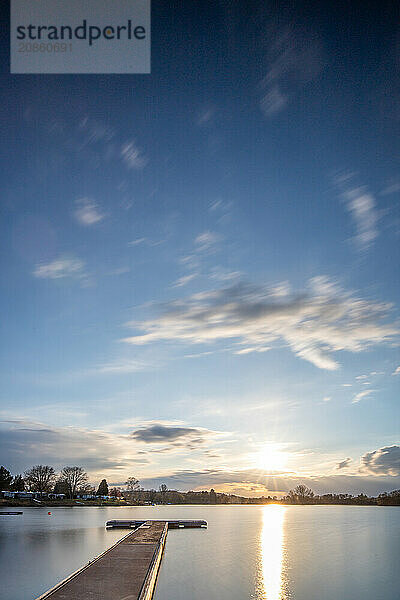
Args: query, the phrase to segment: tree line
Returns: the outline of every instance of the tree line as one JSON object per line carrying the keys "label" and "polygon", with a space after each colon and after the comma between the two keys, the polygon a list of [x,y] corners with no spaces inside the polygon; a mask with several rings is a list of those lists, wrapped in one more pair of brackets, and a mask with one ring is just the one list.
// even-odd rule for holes
{"label": "tree line", "polygon": [[88,481],[88,475],[82,466],[65,466],[58,474],[52,466],[46,465],[35,465],[22,474],[12,475],[10,471],[3,466],[0,467],[0,491],[13,491],[18,492],[29,491],[44,494],[52,493],[57,494],[62,494],[71,499],[78,494],[87,494],[108,495],[108,488],[105,478],[100,484],[96,493],[94,488]]}
{"label": "tree line", "polygon": [[90,497],[97,496],[102,497],[107,496],[121,499],[123,495],[132,501],[136,500],[137,494],[142,489],[136,477],[129,477],[124,484],[124,490],[118,487],[109,488],[106,478],[101,480],[97,488],[90,483],[87,472],[80,466],[66,466],[58,473],[51,465],[35,465],[21,474],[14,475],[4,466],[0,466],[0,492],[4,491],[21,492],[27,491],[41,494],[53,494],[72,499],[78,495]]}
{"label": "tree line", "polygon": [[248,504],[254,505],[273,504],[295,505],[320,504],[363,505],[400,505],[400,490],[383,493],[376,497],[369,497],[364,494],[354,495],[342,493],[334,494],[316,495],[310,488],[301,484],[292,489],[284,497],[270,496],[246,497],[218,492],[213,489],[209,491],[194,491],[182,492],[174,490],[169,490],[165,485],[163,491],[157,490],[139,490],[137,497],[141,503],[172,504]]}
{"label": "tree line", "polygon": [[37,465],[27,470],[22,474],[12,475],[10,471],[3,466],[0,467],[0,491],[30,491],[42,494],[54,493],[61,494],[70,499],[78,495],[97,496],[102,497],[107,496],[117,499],[125,499],[134,504],[262,504],[275,503],[300,505],[309,504],[371,505],[400,505],[400,489],[380,494],[376,497],[370,497],[364,494],[353,495],[344,493],[317,495],[305,485],[301,484],[292,489],[284,497],[270,496],[262,496],[249,498],[210,490],[181,492],[176,490],[169,490],[166,484],[161,484],[158,489],[145,490],[140,485],[139,480],[134,477],[129,477],[124,484],[124,488],[118,487],[109,488],[106,479],[102,479],[97,489],[89,483],[86,471],[81,466],[66,466],[58,473],[50,465]]}

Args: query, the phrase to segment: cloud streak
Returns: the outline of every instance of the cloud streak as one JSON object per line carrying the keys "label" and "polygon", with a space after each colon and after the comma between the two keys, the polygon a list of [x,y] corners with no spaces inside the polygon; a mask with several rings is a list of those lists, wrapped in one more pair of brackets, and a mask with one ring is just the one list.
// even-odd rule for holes
{"label": "cloud streak", "polygon": [[96,224],[104,219],[104,214],[101,213],[97,204],[92,200],[88,198],[81,198],[75,201],[76,208],[73,214],[75,218],[78,223],[84,226],[90,226]]}
{"label": "cloud streak", "polygon": [[195,245],[197,250],[201,252],[209,251],[214,248],[220,240],[220,236],[216,233],[211,231],[205,231],[197,236],[195,240]]}
{"label": "cloud streak", "polygon": [[353,404],[358,403],[362,400],[368,397],[374,390],[365,390],[355,394],[355,395],[352,400],[352,402]]}
{"label": "cloud streak", "polygon": [[268,67],[266,74],[259,85],[264,92],[259,104],[262,112],[266,117],[273,117],[287,107],[291,95],[298,89],[318,76],[323,67],[324,61],[322,46],[317,38],[313,34],[298,27],[286,27],[276,32],[272,37],[272,41],[266,57]]}
{"label": "cloud streak", "polygon": [[131,140],[121,145],[120,154],[122,160],[128,169],[141,169],[148,163],[146,158],[133,140]]}
{"label": "cloud streak", "polygon": [[59,279],[64,279],[87,280],[87,275],[85,269],[85,263],[78,258],[71,256],[67,256],[63,255],[47,263],[40,263],[36,265],[33,274],[36,278],[56,280]]}
{"label": "cloud streak", "polygon": [[233,344],[232,352],[238,352],[243,348],[256,350],[267,349],[273,341],[283,343],[297,356],[322,369],[335,370],[340,366],[333,354],[340,351],[360,352],[378,344],[390,341],[400,333],[396,324],[386,322],[391,305],[362,299],[340,290],[326,278],[320,277],[310,280],[307,291],[280,297],[266,287],[251,286],[242,283],[226,288],[195,294],[185,299],[167,304],[164,313],[151,319],[129,324],[139,332],[123,340],[129,344],[140,345],[158,341],[177,341],[188,344],[206,344],[219,342]]}
{"label": "cloud streak", "polygon": [[136,441],[148,444],[163,444],[168,443],[170,447],[183,447],[192,450],[202,446],[207,440],[211,441],[211,437],[215,437],[216,433],[206,429],[190,427],[186,427],[178,425],[168,425],[157,423],[151,423],[132,432],[131,435]]}
{"label": "cloud streak", "polygon": [[335,178],[335,181],[341,191],[341,195],[346,205],[347,210],[351,215],[356,228],[356,233],[354,239],[359,249],[364,250],[370,247],[378,236],[378,228],[377,230],[378,217],[375,199],[366,186],[360,186],[355,184],[354,179],[354,175],[350,173],[345,173]]}
{"label": "cloud streak", "polygon": [[339,470],[344,469],[350,466],[352,459],[349,457],[344,460],[338,463],[337,465],[337,469]]}

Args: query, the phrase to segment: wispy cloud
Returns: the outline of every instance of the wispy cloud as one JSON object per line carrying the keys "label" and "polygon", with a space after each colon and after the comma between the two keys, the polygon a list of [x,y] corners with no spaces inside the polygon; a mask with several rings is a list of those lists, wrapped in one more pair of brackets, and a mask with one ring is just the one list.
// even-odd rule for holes
{"label": "wispy cloud", "polygon": [[323,52],[321,44],[314,34],[294,26],[281,29],[270,35],[272,41],[266,56],[267,72],[259,84],[263,94],[259,103],[262,113],[267,117],[272,117],[279,113],[288,105],[290,98],[297,89],[315,78],[323,68],[324,62]]}
{"label": "wispy cloud", "polygon": [[223,224],[227,222],[232,217],[233,203],[230,201],[226,201],[221,198],[216,199],[211,201],[209,207],[209,211],[216,219],[218,223]]}
{"label": "wispy cloud", "polygon": [[[112,162],[122,166],[129,171],[133,169],[142,169],[147,165],[148,159],[145,153],[139,146],[135,139],[125,139],[126,133],[113,128],[105,122],[99,121],[86,114],[79,122],[71,124],[61,120],[53,119],[46,122],[47,131],[58,139],[59,144],[63,146],[67,151],[78,154],[87,167],[95,168],[97,172],[102,165]],[[130,198],[124,197],[122,206],[128,209],[131,205]],[[126,193],[125,185],[119,187],[119,191]]]}
{"label": "wispy cloud", "polygon": [[79,125],[79,129],[82,133],[83,140],[85,145],[95,144],[99,142],[110,142],[116,135],[115,130],[111,127],[105,124],[95,120],[86,116],[80,121]]}
{"label": "wispy cloud", "polygon": [[195,240],[195,246],[199,252],[208,251],[215,248],[216,244],[221,240],[220,235],[214,232],[210,231],[205,231],[197,236]]}
{"label": "wispy cloud", "polygon": [[261,110],[265,116],[270,117],[279,112],[288,105],[288,97],[282,93],[278,85],[275,84],[272,88],[267,91],[260,101],[260,106]]}
{"label": "wispy cloud", "polygon": [[183,276],[179,278],[179,279],[172,284],[172,287],[182,287],[186,285],[191,281],[196,278],[197,275],[194,273]]}
{"label": "wispy cloud", "polygon": [[376,202],[374,197],[367,187],[355,184],[355,175],[352,173],[345,173],[335,177],[335,182],[341,191],[341,195],[346,205],[347,209],[352,216],[356,229],[356,233],[354,239],[359,249],[364,250],[371,246],[378,235],[377,222],[378,224],[378,214],[376,208]]}
{"label": "wispy cloud", "polygon": [[267,351],[271,349],[272,348],[267,346],[265,347],[249,347],[243,348],[234,352],[234,354],[241,355],[257,352],[258,353],[262,353]]}
{"label": "wispy cloud", "polygon": [[141,237],[135,239],[128,242],[128,246],[133,247],[141,245],[145,245],[151,247],[155,247],[159,246],[163,244],[167,241],[166,238],[157,240],[153,240],[146,237]]}
{"label": "wispy cloud", "polygon": [[85,268],[85,263],[81,260],[72,256],[61,256],[47,263],[40,263],[36,265],[33,274],[35,277],[45,279],[72,279],[84,281],[89,280]]}
{"label": "wispy cloud", "polygon": [[200,127],[202,127],[210,124],[214,119],[216,112],[216,111],[215,107],[211,106],[206,106],[201,109],[198,113],[196,119],[196,124]]}
{"label": "wispy cloud", "polygon": [[143,154],[143,152],[139,149],[134,140],[131,140],[122,144],[120,151],[120,155],[123,161],[128,168],[129,169],[141,169],[148,163],[147,158]]}
{"label": "wispy cloud", "polygon": [[[173,283],[171,287],[182,287],[191,281],[200,276],[205,269],[205,262],[208,257],[216,252],[218,248],[217,247],[222,238],[218,233],[207,230],[197,235],[198,236],[194,239],[192,252],[184,256],[179,259],[180,264],[189,272],[179,278]],[[223,270],[217,267],[215,267],[209,275],[212,278],[218,278],[218,274],[222,275]]]}
{"label": "wispy cloud", "polygon": [[76,207],[73,214],[78,223],[85,226],[90,226],[96,224],[104,219],[104,214],[100,210],[96,202],[88,198],[81,198],[75,201]]}
{"label": "wispy cloud", "polygon": [[350,466],[352,462],[352,459],[349,457],[344,460],[338,463],[337,465],[337,469],[340,470],[344,469]]}
{"label": "wispy cloud", "polygon": [[141,371],[149,368],[149,365],[139,360],[115,360],[115,361],[99,365],[93,369],[88,372],[93,373],[120,374],[131,373]]}
{"label": "wispy cloud", "polygon": [[211,268],[210,278],[218,281],[225,282],[231,282],[240,278],[243,274],[239,271],[234,271],[225,269],[219,266]]}
{"label": "wispy cloud", "polygon": [[362,299],[328,285],[316,292],[315,281],[311,280],[307,291],[279,298],[267,288],[240,284],[227,288],[197,293],[183,300],[169,303],[163,315],[144,321],[130,324],[143,333],[124,339],[128,343],[137,345],[157,341],[179,341],[189,344],[235,341],[246,348],[262,349],[279,340],[284,342],[295,354],[322,369],[334,370],[340,366],[332,354],[339,351],[360,352],[370,347],[390,340],[400,333],[396,324],[385,322],[392,305]]}
{"label": "wispy cloud", "polygon": [[353,397],[352,402],[353,404],[358,403],[362,400],[366,398],[371,395],[371,394],[374,390],[367,389],[369,390],[365,390],[358,393]]}
{"label": "wispy cloud", "polygon": [[393,178],[381,192],[381,195],[384,196],[391,195],[400,192],[400,181]]}
{"label": "wispy cloud", "polygon": [[143,237],[132,240],[133,241],[128,242],[128,246],[136,246],[144,243],[147,242],[147,238]]}
{"label": "wispy cloud", "polygon": [[118,141],[118,135],[116,130],[106,124],[97,121],[87,116],[79,123],[79,129],[82,136],[82,143],[83,147],[94,145],[102,148],[103,158],[108,159],[119,158],[125,165],[129,169],[142,169],[148,162],[143,152],[138,146],[135,140],[131,139],[121,144]]}

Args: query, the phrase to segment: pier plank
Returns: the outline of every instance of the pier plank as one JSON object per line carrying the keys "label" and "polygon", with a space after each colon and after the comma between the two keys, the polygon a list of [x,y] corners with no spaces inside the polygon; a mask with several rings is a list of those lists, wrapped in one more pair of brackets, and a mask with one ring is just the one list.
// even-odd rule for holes
{"label": "pier plank", "polygon": [[145,523],[117,543],[99,557],[47,592],[36,600],[151,600],[156,580],[157,573],[163,550],[168,526],[165,521],[150,521]]}
{"label": "pier plank", "polygon": [[[207,521],[203,520],[182,520],[170,519],[165,521],[168,525],[168,529],[181,528],[207,528]],[[106,528],[131,528],[136,527],[145,523],[145,521],[141,520],[110,520],[106,522]],[[148,520],[147,523],[153,522],[153,520]]]}

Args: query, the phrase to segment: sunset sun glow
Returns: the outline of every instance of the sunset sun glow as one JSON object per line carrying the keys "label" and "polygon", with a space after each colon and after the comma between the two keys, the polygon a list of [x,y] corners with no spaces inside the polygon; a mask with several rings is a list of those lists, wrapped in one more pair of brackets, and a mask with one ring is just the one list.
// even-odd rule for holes
{"label": "sunset sun glow", "polygon": [[287,463],[288,457],[287,453],[286,453],[280,449],[279,445],[275,444],[265,444],[255,456],[255,463],[257,468],[267,471],[277,471],[281,470],[285,468]]}

